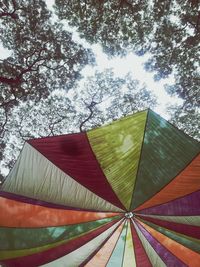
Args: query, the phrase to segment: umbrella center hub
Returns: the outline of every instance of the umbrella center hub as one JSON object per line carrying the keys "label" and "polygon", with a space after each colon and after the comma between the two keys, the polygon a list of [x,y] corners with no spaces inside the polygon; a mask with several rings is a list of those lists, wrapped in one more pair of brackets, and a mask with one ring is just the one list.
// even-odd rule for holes
{"label": "umbrella center hub", "polygon": [[125,217],[130,219],[131,218],[133,217],[133,213],[131,212],[127,212],[126,214],[125,212]]}

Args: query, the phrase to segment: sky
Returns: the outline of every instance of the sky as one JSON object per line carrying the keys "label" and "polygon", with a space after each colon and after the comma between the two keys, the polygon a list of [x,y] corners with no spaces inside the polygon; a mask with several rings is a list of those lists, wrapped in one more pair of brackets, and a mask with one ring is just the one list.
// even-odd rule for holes
{"label": "sky", "polygon": [[146,84],[147,88],[153,92],[156,95],[158,104],[154,110],[161,115],[167,119],[169,119],[168,114],[166,114],[166,108],[169,103],[171,104],[180,103],[183,101],[177,97],[173,97],[168,94],[164,88],[165,84],[171,85],[175,82],[172,76],[167,79],[162,80],[156,83],[153,78],[154,73],[147,72],[144,68],[144,63],[148,57],[140,57],[132,53],[123,58],[117,57],[110,60],[107,55],[103,53],[102,49],[100,45],[94,45],[91,47],[96,56],[97,65],[95,68],[88,66],[83,69],[82,73],[85,77],[93,74],[97,70],[102,71],[106,68],[112,68],[115,75],[119,77],[124,77],[127,73],[131,73],[133,78],[137,80],[142,84],[142,83]]}

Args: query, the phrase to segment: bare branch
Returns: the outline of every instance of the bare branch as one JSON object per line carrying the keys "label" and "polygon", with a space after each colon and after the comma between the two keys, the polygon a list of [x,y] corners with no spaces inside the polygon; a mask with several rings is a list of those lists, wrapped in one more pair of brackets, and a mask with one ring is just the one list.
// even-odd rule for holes
{"label": "bare branch", "polygon": [[94,112],[93,110],[94,106],[96,106],[98,103],[92,101],[89,106],[88,104],[87,107],[88,108],[90,112],[87,118],[83,121],[81,123],[79,127],[80,132],[83,132],[83,127],[86,122],[90,120]]}
{"label": "bare branch", "polygon": [[[13,8],[14,8],[12,12],[5,11],[7,10],[2,8],[3,12],[0,13],[0,18],[3,17],[11,17],[13,19],[18,19],[19,17],[15,12],[18,10],[17,7],[16,1],[14,0],[12,0]],[[8,6],[7,7],[8,9]]]}
{"label": "bare branch", "polygon": [[19,85],[21,82],[20,76],[18,76],[14,78],[9,78],[1,76],[0,77],[0,83],[7,84],[11,86],[14,85]]}
{"label": "bare branch", "polygon": [[15,12],[15,10],[12,12],[1,12],[0,14],[0,18],[3,17],[8,17],[9,16],[13,19],[18,19],[19,18],[17,14],[13,13]]}
{"label": "bare branch", "polygon": [[[24,74],[33,71],[37,71],[39,66],[36,67],[36,69],[33,69],[34,66],[41,61],[45,61],[47,58],[48,57],[41,58],[41,53],[45,50],[45,46],[44,46],[38,51],[34,51],[33,53],[26,58],[26,62],[27,68],[24,68],[24,69],[21,67],[22,70],[21,71],[15,78],[9,78],[2,76],[0,76],[0,82],[4,84],[7,84],[11,86],[16,85],[14,86],[19,86],[22,82],[22,78]],[[30,64],[28,64],[28,59],[33,56],[33,55],[37,53],[38,52],[38,54],[35,60]],[[41,64],[42,66],[42,63]]]}
{"label": "bare branch", "polygon": [[0,124],[1,129],[0,127],[0,138],[4,138],[5,132],[5,127],[8,121],[8,113],[4,108],[5,120],[2,124]]}
{"label": "bare branch", "polygon": [[50,130],[50,134],[47,136],[51,136],[49,135],[54,136],[55,135],[54,130],[55,126],[61,122],[62,122],[63,119],[59,119],[55,121],[50,123],[48,126],[49,130]]}
{"label": "bare branch", "polygon": [[8,107],[12,105],[16,105],[16,101],[17,101],[16,97],[13,93],[14,99],[10,99],[9,101],[5,101],[0,104],[0,108],[1,107],[8,109]]}
{"label": "bare branch", "polygon": [[26,114],[22,115],[19,125],[19,128],[18,126],[17,131],[19,135],[22,139],[24,141],[26,141],[28,139],[34,138],[34,136],[30,134],[25,135],[22,133],[23,127],[23,122],[25,115]]}

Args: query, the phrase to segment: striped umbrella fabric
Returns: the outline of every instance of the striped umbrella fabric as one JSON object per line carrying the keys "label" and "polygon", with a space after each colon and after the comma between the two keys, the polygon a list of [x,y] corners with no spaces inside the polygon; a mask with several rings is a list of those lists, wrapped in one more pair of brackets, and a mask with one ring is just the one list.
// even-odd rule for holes
{"label": "striped umbrella fabric", "polygon": [[0,192],[0,263],[7,267],[33,267],[37,266],[54,267],[75,267],[79,266],[96,267],[133,267],[168,266],[172,267],[187,266],[200,267],[200,144],[176,128],[153,111],[149,109],[123,118],[110,124],[86,132],[35,139],[26,142],[18,159],[3,185]]}

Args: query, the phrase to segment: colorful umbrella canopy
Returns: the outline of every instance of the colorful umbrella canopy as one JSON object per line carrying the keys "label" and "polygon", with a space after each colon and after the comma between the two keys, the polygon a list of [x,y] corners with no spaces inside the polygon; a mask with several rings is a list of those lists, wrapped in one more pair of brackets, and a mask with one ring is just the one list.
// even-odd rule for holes
{"label": "colorful umbrella canopy", "polygon": [[191,266],[198,267],[200,263],[200,144],[180,131],[151,110],[146,110],[124,118],[111,124],[82,133],[57,136],[30,140],[26,142],[20,155],[14,167],[4,183],[0,193],[0,261],[3,266],[20,266],[27,267],[35,266],[58,267],[94,266],[123,267],[139,266],[143,267],[154,266]]}

